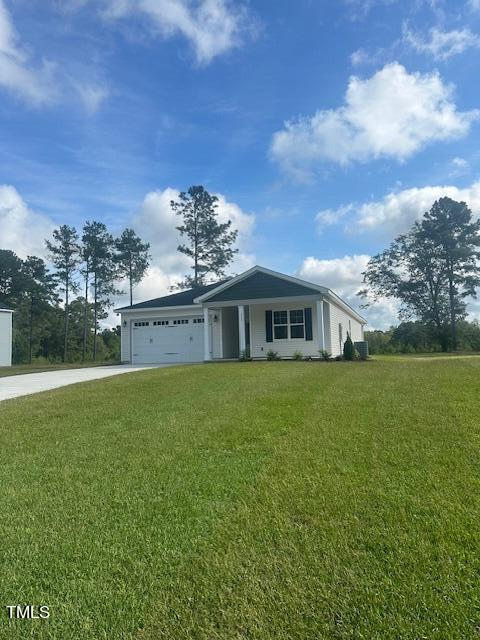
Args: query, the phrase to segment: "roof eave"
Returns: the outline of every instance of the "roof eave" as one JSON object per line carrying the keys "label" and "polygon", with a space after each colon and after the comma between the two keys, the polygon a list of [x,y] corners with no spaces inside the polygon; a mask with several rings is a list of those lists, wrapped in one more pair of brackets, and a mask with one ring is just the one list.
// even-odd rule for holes
{"label": "roof eave", "polygon": [[139,311],[154,311],[171,310],[192,309],[199,308],[199,304],[190,304],[186,305],[175,305],[169,306],[147,307],[129,307],[114,309],[114,312],[122,314],[125,313],[133,313]]}

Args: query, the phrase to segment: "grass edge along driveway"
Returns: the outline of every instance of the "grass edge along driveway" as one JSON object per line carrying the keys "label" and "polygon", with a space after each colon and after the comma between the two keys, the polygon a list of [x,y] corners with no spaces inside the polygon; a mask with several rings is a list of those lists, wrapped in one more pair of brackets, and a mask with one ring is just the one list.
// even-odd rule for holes
{"label": "grass edge along driveway", "polygon": [[480,534],[478,403],[480,359],[432,362],[308,363],[246,363],[152,370],[4,403],[0,408],[2,447],[1,481],[5,491],[0,528],[5,553],[0,585],[3,603],[50,604],[52,615],[48,621],[0,621],[0,637],[79,638],[370,638],[472,638],[478,625]]}
{"label": "grass edge along driveway", "polygon": [[106,361],[102,362],[67,363],[38,363],[14,365],[8,367],[4,366],[0,366],[0,378],[33,373],[37,373],[62,370],[87,368],[94,367],[118,365],[121,363],[117,361]]}

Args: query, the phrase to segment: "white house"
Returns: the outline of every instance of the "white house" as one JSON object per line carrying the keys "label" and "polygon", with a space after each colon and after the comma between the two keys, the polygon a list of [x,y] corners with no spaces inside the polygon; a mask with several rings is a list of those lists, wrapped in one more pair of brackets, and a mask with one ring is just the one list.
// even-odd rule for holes
{"label": "white house", "polygon": [[7,308],[0,308],[0,366],[11,366],[12,354],[12,317],[13,311]]}
{"label": "white house", "polygon": [[325,350],[334,356],[342,353],[343,345],[348,333],[354,342],[362,341],[366,320],[330,289],[261,267],[255,267],[231,279],[117,309],[121,317],[121,361],[135,364],[146,363],[196,362],[237,358],[247,348],[254,359],[265,359],[269,350],[275,351],[283,358],[288,358],[298,351],[305,357],[319,357],[319,351]]}

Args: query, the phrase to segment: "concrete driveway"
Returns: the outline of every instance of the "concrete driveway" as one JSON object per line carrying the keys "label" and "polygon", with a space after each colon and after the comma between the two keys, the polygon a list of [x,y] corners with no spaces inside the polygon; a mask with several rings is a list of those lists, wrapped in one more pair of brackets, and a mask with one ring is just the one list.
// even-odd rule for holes
{"label": "concrete driveway", "polygon": [[0,378],[0,401],[28,395],[69,385],[147,369],[177,366],[170,364],[161,364],[157,365],[125,365],[103,366],[33,373],[8,376]]}

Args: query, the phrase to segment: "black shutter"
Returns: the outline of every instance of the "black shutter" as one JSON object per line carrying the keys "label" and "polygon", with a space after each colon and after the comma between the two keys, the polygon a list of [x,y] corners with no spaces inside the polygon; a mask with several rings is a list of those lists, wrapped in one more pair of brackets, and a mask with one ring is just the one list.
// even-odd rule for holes
{"label": "black shutter", "polygon": [[273,328],[272,324],[273,322],[272,315],[272,311],[271,310],[267,310],[265,311],[266,333],[266,342],[273,342]]}
{"label": "black shutter", "polygon": [[308,341],[312,341],[313,339],[312,326],[312,308],[306,308],[304,309],[305,317],[305,340]]}

